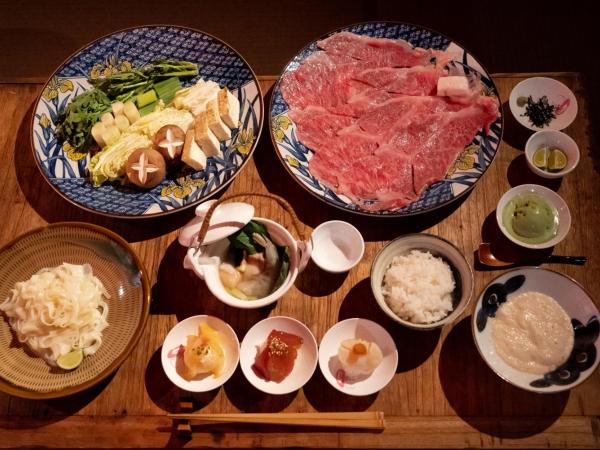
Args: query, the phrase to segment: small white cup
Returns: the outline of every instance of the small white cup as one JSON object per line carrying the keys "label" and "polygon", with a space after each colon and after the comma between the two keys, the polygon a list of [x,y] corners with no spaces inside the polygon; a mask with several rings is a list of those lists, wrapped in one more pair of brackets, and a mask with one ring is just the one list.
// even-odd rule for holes
{"label": "small white cup", "polygon": [[[533,172],[541,177],[549,179],[553,179],[562,177],[574,170],[579,163],[580,153],[578,146],[574,140],[563,132],[552,130],[543,130],[535,133],[527,140],[525,147],[525,155],[529,167]],[[553,147],[558,148],[564,152],[567,158],[567,164],[565,168],[557,172],[549,172],[535,166],[533,160],[535,152],[542,147]]]}
{"label": "small white cup", "polygon": [[334,273],[342,273],[348,271],[353,267],[359,263],[363,256],[365,247],[364,240],[360,232],[352,224],[338,220],[333,220],[321,224],[313,231],[312,236],[313,249],[311,254],[311,258],[316,265],[327,272]]}

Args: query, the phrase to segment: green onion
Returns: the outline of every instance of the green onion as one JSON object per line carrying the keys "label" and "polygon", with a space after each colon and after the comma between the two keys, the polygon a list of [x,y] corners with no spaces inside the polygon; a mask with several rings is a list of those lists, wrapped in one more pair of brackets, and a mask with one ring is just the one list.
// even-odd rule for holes
{"label": "green onion", "polygon": [[154,84],[154,88],[159,98],[167,105],[171,103],[174,97],[176,92],[182,88],[181,82],[178,77],[171,77],[159,82]]}
{"label": "green onion", "polygon": [[138,109],[140,109],[148,105],[156,102],[158,98],[157,97],[156,93],[153,89],[148,91],[140,94],[136,96],[136,102]]}
{"label": "green onion", "polygon": [[142,117],[153,112],[154,112],[155,109],[158,103],[159,102],[155,101],[149,104],[148,104],[141,108],[139,108],[139,113]]}

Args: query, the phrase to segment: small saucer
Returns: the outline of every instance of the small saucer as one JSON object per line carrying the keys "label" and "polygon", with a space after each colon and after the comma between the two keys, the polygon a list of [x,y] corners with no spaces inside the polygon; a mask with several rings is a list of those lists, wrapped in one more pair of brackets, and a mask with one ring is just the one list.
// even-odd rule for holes
{"label": "small saucer", "polygon": [[[242,371],[249,382],[256,388],[266,393],[279,395],[293,392],[299,389],[307,383],[313,374],[317,364],[318,354],[317,342],[313,335],[306,325],[293,318],[282,316],[276,316],[267,318],[255,324],[247,333],[242,341],[240,353],[240,363]],[[272,381],[267,381],[257,375],[252,368],[258,353],[270,334],[274,330],[282,331],[293,334],[302,338],[303,343],[299,349],[292,371],[284,380],[279,383]]]}
{"label": "small saucer", "polygon": [[[398,362],[398,351],[392,338],[382,326],[370,320],[359,318],[351,318],[338,323],[328,330],[321,341],[319,351],[319,366],[326,380],[336,389],[346,394],[354,396],[364,396],[373,394],[384,388],[394,377]],[[354,380],[345,380],[338,357],[338,349],[344,340],[357,338],[376,343],[380,348],[383,354],[383,360],[370,376]]]}
{"label": "small saucer", "polygon": [[334,273],[340,273],[348,271],[360,262],[364,253],[364,240],[360,232],[352,224],[339,220],[333,220],[321,224],[312,232],[313,250],[311,254],[311,258],[316,265],[327,272]]}
{"label": "small saucer", "polygon": [[[509,107],[512,114],[519,123],[529,129],[535,131],[550,129],[553,130],[561,130],[569,126],[573,121],[577,115],[578,107],[576,98],[571,90],[562,83],[551,78],[543,77],[533,77],[522,81],[516,85],[510,93],[509,102]],[[563,110],[544,127],[538,127],[532,124],[528,117],[523,115],[526,110],[525,106],[517,106],[517,99],[520,97],[528,97],[531,96],[534,101],[538,101],[541,97],[546,96],[550,104]]]}
{"label": "small saucer", "polygon": [[[180,322],[168,333],[163,344],[161,354],[161,362],[166,375],[176,386],[190,392],[207,392],[219,387],[227,381],[235,371],[239,360],[239,341],[234,330],[225,322],[218,318],[206,315],[199,315],[190,317]],[[188,380],[181,375],[178,369],[182,363],[184,348],[188,335],[198,335],[198,328],[201,323],[206,323],[220,334],[225,357],[224,366],[218,378],[211,374],[198,379]]]}

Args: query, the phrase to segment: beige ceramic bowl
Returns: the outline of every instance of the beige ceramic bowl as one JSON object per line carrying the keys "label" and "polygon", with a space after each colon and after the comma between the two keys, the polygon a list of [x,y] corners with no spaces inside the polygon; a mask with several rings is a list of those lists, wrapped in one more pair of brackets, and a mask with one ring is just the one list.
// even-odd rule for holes
{"label": "beige ceramic bowl", "polygon": [[73,264],[90,264],[94,275],[100,279],[110,296],[107,302],[109,309],[107,321],[109,325],[103,332],[102,344],[96,353],[85,357],[80,366],[70,372],[49,366],[42,358],[33,355],[24,346],[19,344],[4,314],[0,316],[0,390],[12,395],[36,399],[46,399],[66,396],[83,390],[99,382],[115,371],[135,346],[142,332],[149,313],[150,289],[147,276],[141,262],[125,240],[113,232],[98,226],[85,223],[65,222],[50,225],[27,232],[2,248],[0,252],[0,301],[5,301],[16,282],[26,280],[43,268],[54,267],[66,262]]}
{"label": "beige ceramic bowl", "polygon": [[[448,241],[437,236],[424,233],[418,233],[402,236],[388,243],[376,256],[371,269],[371,287],[377,302],[385,314],[397,322],[407,327],[419,330],[428,330],[438,328],[451,323],[457,319],[468,304],[471,298],[473,290],[473,272],[468,262],[458,248]],[[451,268],[454,278],[456,287],[453,293],[453,311],[443,319],[432,323],[424,324],[417,324],[401,318],[389,307],[382,292],[382,288],[384,276],[394,257],[407,254],[414,249],[430,252],[434,256],[441,257]]]}

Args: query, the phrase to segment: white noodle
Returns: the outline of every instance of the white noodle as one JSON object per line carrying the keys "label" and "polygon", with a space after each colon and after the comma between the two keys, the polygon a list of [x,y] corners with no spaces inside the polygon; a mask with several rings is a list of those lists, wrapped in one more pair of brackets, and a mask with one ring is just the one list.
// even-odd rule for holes
{"label": "white noodle", "polygon": [[9,297],[0,305],[0,310],[6,314],[12,327],[16,333],[19,342],[27,344],[31,350],[54,366],[58,358],[74,349],[82,349],[86,356],[95,353],[102,343],[102,332],[107,326],[108,304],[103,300],[110,297],[99,279],[93,275],[91,266],[87,264],[79,265],[65,263],[54,268],[43,268],[26,281],[17,282]]}

